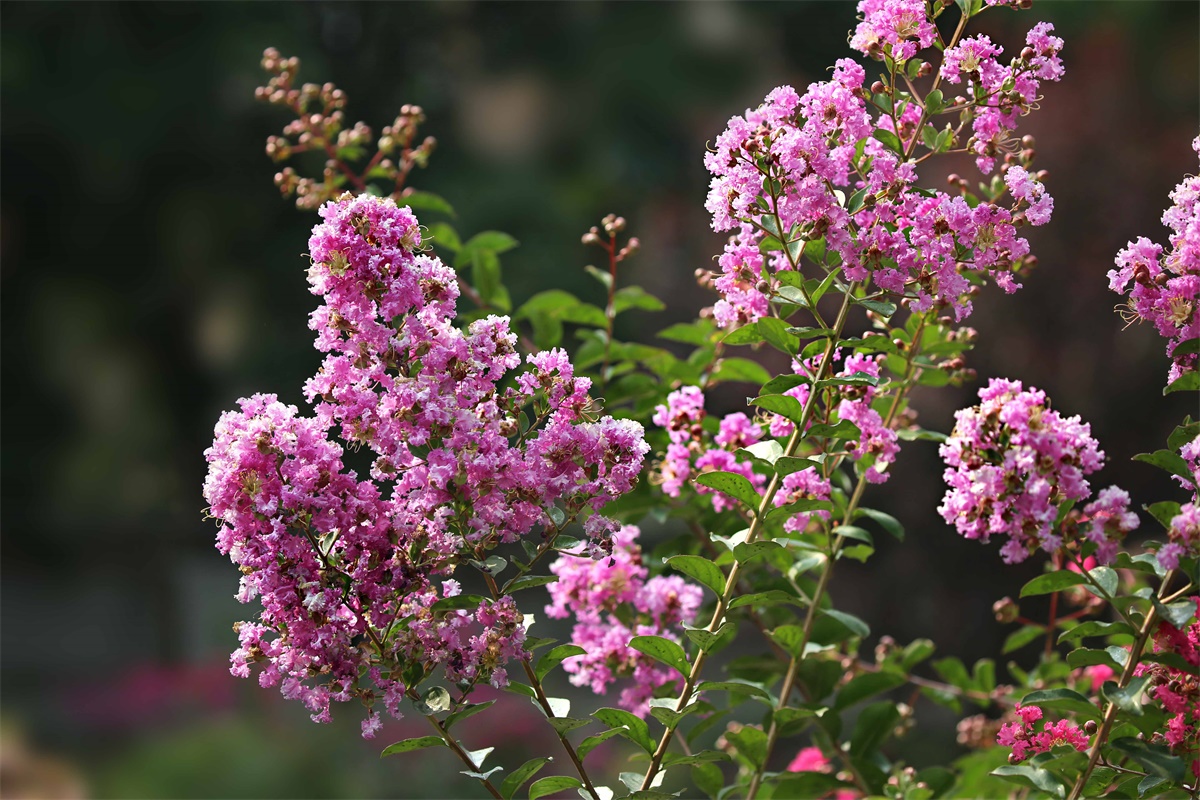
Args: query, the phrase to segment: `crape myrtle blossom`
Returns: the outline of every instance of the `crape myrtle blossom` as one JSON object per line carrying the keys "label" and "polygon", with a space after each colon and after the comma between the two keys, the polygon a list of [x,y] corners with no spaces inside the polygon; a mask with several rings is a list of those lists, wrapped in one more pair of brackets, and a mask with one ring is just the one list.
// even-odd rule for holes
{"label": "crape myrtle blossom", "polygon": [[1179,558],[1200,556],[1200,505],[1193,503],[1181,505],[1180,513],[1172,518],[1168,530],[1168,542],[1157,551],[1157,558],[1161,565],[1168,569],[1176,569],[1179,565]]}
{"label": "crape myrtle blossom", "polygon": [[[800,750],[786,768],[787,772],[812,772],[829,773],[833,772],[833,764],[818,747],[808,746]],[[855,800],[862,797],[861,793],[852,789],[840,788],[826,796],[838,800]]]}
{"label": "crape myrtle blossom", "polygon": [[[980,405],[956,412],[956,427],[939,451],[947,466],[943,476],[949,488],[938,511],[966,538],[987,542],[992,535],[1007,535],[1001,554],[1005,563],[1019,563],[1039,548],[1051,554],[1063,547],[1064,537],[1054,529],[1059,505],[1067,501],[1083,501],[1091,492],[1085,476],[1101,468],[1105,457],[1090,434],[1090,426],[1076,417],[1065,418],[1050,409],[1045,393],[1032,387],[1026,391],[1018,380],[993,379],[979,393]],[[1116,541],[1138,523],[1135,515],[1128,511],[1129,495],[1112,486],[1083,510],[1080,534],[1097,545],[1096,558],[1103,563],[1115,556]]]}
{"label": "crape myrtle blossom", "polygon": [[[461,594],[453,573],[459,563],[553,522],[548,508],[564,506],[569,518],[585,517],[589,554],[607,553],[612,525],[593,512],[634,486],[647,450],[640,424],[593,413],[587,378],[579,378],[561,349],[532,354],[514,381],[501,382],[522,366],[507,317],[488,316],[462,330],[453,325],[458,288],[455,272],[421,251],[420,227],[410,210],[383,198],[345,196],[324,206],[310,241],[309,284],[323,302],[309,320],[325,362],[304,389],[316,412],[310,417],[264,393],[241,401],[239,410],[223,414],[216,428],[204,493],[219,527],[217,547],[242,569],[240,601],[261,600],[259,620],[238,625],[241,646],[232,656],[232,673],[248,677],[251,664],[259,664],[259,681],[305,703],[317,721],[328,721],[331,701],[359,700],[397,715],[406,688],[398,678],[407,666],[440,667],[453,682],[506,684],[505,663],[523,652],[524,620],[511,599],[460,598],[451,607],[438,602]],[[367,448],[374,456],[369,479],[361,479],[343,464],[344,446]],[[363,724],[363,735],[372,736],[381,722],[373,710]],[[535,422],[523,432],[517,421],[523,413]]]}
{"label": "crape myrtle blossom", "polygon": [[621,690],[618,704],[643,718],[649,712],[649,701],[660,686],[678,684],[679,675],[673,669],[628,646],[632,637],[644,635],[660,636],[680,643],[683,624],[691,622],[702,601],[702,589],[676,576],[658,576],[647,579],[648,572],[642,561],[638,527],[626,524],[614,533],[611,557],[594,559],[563,552],[550,568],[559,580],[548,587],[552,603],[544,608],[549,617],[559,619],[574,616],[576,621],[570,641],[588,652],[567,659],[562,665],[575,686],[588,686],[597,694],[605,694],[610,684],[629,678],[632,682]]}
{"label": "crape myrtle blossom", "polygon": [[974,134],[968,148],[977,154],[976,164],[983,173],[992,173],[997,158],[1003,155],[1008,141],[1018,126],[1020,117],[1030,113],[1038,101],[1041,81],[1059,81],[1065,72],[1059,54],[1063,46],[1063,40],[1053,35],[1053,24],[1041,21],[1027,33],[1025,49],[1006,66],[997,59],[1004,51],[983,34],[967,38],[945,51],[940,73],[942,78],[949,84],[965,83],[975,107],[972,123]]}
{"label": "crape myrtle blossom", "polygon": [[[1043,710],[1036,706],[1023,706],[1019,704],[1014,708],[1019,721],[1004,724],[997,737],[997,743],[1012,749],[1012,762],[1023,761],[1032,755],[1049,752],[1052,748],[1062,745],[1068,745],[1081,752],[1087,749],[1089,738],[1085,732],[1076,724],[1067,720],[1061,720],[1057,722],[1043,721]],[[1042,720],[1041,730],[1035,730],[1035,724]]]}
{"label": "crape myrtle blossom", "polygon": [[1146,694],[1160,701],[1168,716],[1164,728],[1153,736],[1153,741],[1161,741],[1189,763],[1194,776],[1200,779],[1200,676],[1200,597],[1192,597],[1197,614],[1184,628],[1178,628],[1165,621],[1159,623],[1153,638],[1153,653],[1174,653],[1185,662],[1189,669],[1181,669],[1168,663],[1142,662],[1135,669],[1135,676],[1150,676]]}
{"label": "crape myrtle blossom", "polygon": [[[921,107],[910,102],[895,121],[887,114],[872,120],[864,95],[865,70],[850,60],[838,61],[830,81],[811,84],[803,97],[787,85],[769,92],[761,106],[732,118],[704,162],[713,176],[706,206],[711,213],[713,230],[733,232],[718,261],[721,271],[712,284],[721,295],[712,312],[719,327],[734,327],[753,322],[769,313],[769,301],[781,285],[781,275],[799,267],[798,257],[781,246],[778,237],[824,242],[825,253],[837,255],[844,278],[911,298],[913,311],[950,307],[959,322],[971,313],[972,276],[988,277],[1008,294],[1021,287],[1014,277],[1029,254],[1028,241],[1017,234],[1021,226],[1047,223],[1054,203],[1037,177],[1018,165],[1009,166],[1005,175],[1012,201],[969,204],[966,199],[918,187],[915,162],[890,149],[871,135],[876,128],[896,133],[908,155],[920,139]],[[1062,70],[1056,55],[1062,44],[1044,23],[1029,32],[1027,52],[1011,67],[1000,67],[993,58],[1000,51],[983,37],[948,50],[942,76],[954,82],[982,71],[998,80],[996,92],[977,90],[976,141],[981,167],[991,172],[996,157],[1010,150],[1009,135],[1037,98],[1039,80],[1057,80]],[[935,28],[925,20],[925,3],[868,0],[859,6],[865,17],[852,43],[863,51],[928,45]],[[846,197],[862,192],[865,200],[851,213]]]}
{"label": "crape myrtle blossom", "polygon": [[[1170,230],[1167,250],[1143,236],[1129,243],[1116,257],[1116,268],[1108,273],[1111,290],[1127,296],[1121,312],[1127,322],[1149,321],[1167,341],[1167,353],[1172,359],[1168,380],[1173,381],[1200,368],[1195,342],[1200,338],[1200,315],[1196,310],[1200,297],[1200,177],[1191,176],[1176,186],[1170,195],[1173,205],[1163,213],[1162,221]],[[1200,136],[1192,142],[1193,149],[1200,156]]]}
{"label": "crape myrtle blossom", "polygon": [[[717,433],[711,437],[701,423],[706,416],[703,391],[697,386],[684,386],[668,395],[666,404],[657,406],[653,418],[654,423],[668,430],[670,443],[663,459],[652,478],[668,497],[679,497],[690,477],[706,472],[718,471],[733,472],[747,478],[759,490],[766,484],[765,476],[755,473],[750,462],[738,460],[734,451],[756,443],[763,438],[762,428],[745,414],[738,412],[727,415],[720,421]],[[704,486],[694,485],[699,494],[713,494],[713,509],[719,512],[735,507],[733,499],[723,493]]]}

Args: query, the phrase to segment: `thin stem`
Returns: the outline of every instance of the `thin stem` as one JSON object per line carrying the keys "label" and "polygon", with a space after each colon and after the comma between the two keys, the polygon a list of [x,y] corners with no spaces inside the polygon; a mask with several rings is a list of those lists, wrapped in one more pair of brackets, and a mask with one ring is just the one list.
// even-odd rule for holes
{"label": "thin stem", "polygon": [[[1078,800],[1085,784],[1100,760],[1102,747],[1105,743],[1116,716],[1117,708],[1116,703],[1110,702],[1107,707],[1101,725],[1089,754],[1088,764],[1075,783],[1068,800]],[[1129,658],[1122,673],[1118,686],[1122,690],[1129,684],[1140,661],[1145,646],[1157,623],[1157,606],[1151,605],[1129,654]],[[1171,570],[1164,577],[1158,593],[1160,601],[1166,594],[1166,589],[1176,575],[1176,570]]]}
{"label": "thin stem", "polygon": [[[556,734],[565,751],[575,767],[580,778],[593,800],[600,800],[599,794],[589,777],[582,761],[578,756],[573,746],[563,733],[556,730]],[[530,662],[529,657],[521,658],[521,663],[528,680],[535,693],[538,703],[548,719],[552,719],[556,716],[538,677]],[[485,580],[494,599],[499,600],[501,593],[492,575],[484,571]]]}
{"label": "thin stem", "polygon": [[606,244],[600,243],[609,254],[609,268],[610,280],[608,286],[608,297],[605,311],[606,325],[606,336],[603,362],[600,374],[600,384],[599,389],[602,393],[606,387],[611,354],[611,348],[616,314],[615,309],[615,294],[617,279],[617,262],[616,233],[609,233],[610,241]]}
{"label": "thin stem", "polygon": [[[856,281],[848,287],[814,380],[820,380],[831,365],[836,342],[845,324],[854,290],[859,286]],[[710,633],[718,631],[724,621],[728,605],[738,585],[740,564],[735,561],[727,578],[723,592],[719,598],[711,620],[706,629]],[[772,506],[774,497],[783,481],[777,474],[772,476],[747,532],[747,543],[753,542],[761,530],[762,521]],[[668,724],[652,756],[641,785],[642,790],[649,790],[653,780],[660,768],[677,724]],[[804,430],[815,406],[815,401],[820,392],[812,391],[809,396],[784,450],[784,456],[794,455],[803,437]],[[701,650],[696,656],[678,699],[675,711],[681,711],[686,706],[693,695],[706,659],[707,651]]]}
{"label": "thin stem", "polygon": [[[432,715],[424,715],[450,749],[467,765],[470,771],[477,772],[479,768],[453,737],[449,733],[437,718]],[[480,783],[488,790],[491,795],[499,800],[503,800],[503,796],[497,788],[487,778],[479,778]],[[407,694],[415,701],[420,699],[416,692],[410,689]]]}
{"label": "thin stem", "polygon": [[[828,586],[838,554],[844,541],[844,537],[839,533],[832,542],[817,585],[807,610],[801,640],[790,662],[779,696],[777,710],[786,707],[798,672],[798,667],[811,636],[817,612]],[[917,371],[915,360],[919,351],[921,335],[928,318],[928,312],[921,315],[908,352],[904,378],[895,395],[884,424],[886,428],[892,423],[905,393],[912,383]],[[764,771],[777,741],[779,728],[773,716],[767,735],[765,753],[753,777],[747,793],[747,800],[754,800],[762,781]],[[842,519],[841,526],[846,526],[851,522],[863,495],[867,482],[865,473],[859,478]]]}

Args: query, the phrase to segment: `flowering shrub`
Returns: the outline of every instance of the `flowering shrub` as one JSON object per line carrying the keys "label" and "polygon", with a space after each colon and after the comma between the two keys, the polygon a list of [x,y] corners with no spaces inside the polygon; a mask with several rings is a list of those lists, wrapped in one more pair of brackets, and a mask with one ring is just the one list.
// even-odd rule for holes
{"label": "flowering shrub", "polygon": [[[309,243],[309,286],[322,301],[309,320],[324,362],[303,389],[309,412],[260,393],[218,421],[204,494],[219,525],[217,548],[242,569],[240,600],[262,606],[254,620],[240,623],[231,671],[303,702],[318,723],[329,720],[334,703],[357,699],[367,708],[362,735],[373,738],[385,713],[425,716],[434,733],[387,746],[384,755],[446,746],[490,795],[509,800],[527,783],[530,800],[573,789],[586,798],[691,796],[928,798],[997,796],[1016,791],[1065,798],[1198,792],[1197,569],[1200,552],[1200,424],[1186,418],[1161,449],[1136,459],[1172,473],[1189,498],[1145,505],[1165,534],[1134,554],[1125,540],[1144,521],[1120,487],[1093,492],[1088,480],[1105,459],[1086,422],[1053,409],[1045,393],[1014,380],[992,379],[947,435],[917,427],[909,392],[974,379],[965,359],[977,335],[962,323],[987,285],[1011,295],[1035,260],[1022,229],[1050,222],[1054,203],[1019,122],[1063,74],[1062,41],[1045,21],[1033,24],[1016,56],[967,26],[1005,1],[862,0],[850,45],[867,63],[842,58],[829,79],[800,91],[784,85],[728,125],[706,157],[713,230],[730,233],[716,271],[699,277],[719,295],[697,320],[661,331],[675,351],[614,339],[617,316],[664,306],[638,286],[622,285],[619,267],[639,249],[623,218],[610,215],[582,237],[606,255],[607,269],[588,267],[606,297],[602,307],[553,288],[513,306],[499,258],[517,243],[495,230],[460,237],[448,201],[406,185],[435,147],[416,133],[424,113],[408,105],[377,140],[365,124],[345,125],[345,95],[331,85],[295,84],[299,63],[268,49],[263,64],[272,77],[258,95],[296,116],[266,148],[279,163],[311,151],[327,158],[319,179],[285,168],[275,182],[320,217]],[[904,538],[901,521],[864,503],[913,442],[939,442],[948,490],[939,512],[967,539],[1003,538],[999,557],[1009,565],[1045,554],[1047,570],[1021,587],[1020,598],[1049,595],[1048,621],[1030,620],[1010,597],[995,604],[998,621],[1018,624],[1003,651],[1043,642],[1036,669],[1008,665],[1011,684],[998,684],[994,660],[939,659],[922,675],[934,644],[878,638],[872,658],[859,657],[870,627],[833,605],[834,571],[841,559],[869,560],[877,532]],[[1142,237],[1119,254],[1109,284],[1128,295],[1126,319],[1151,321],[1169,341],[1169,392],[1197,390],[1200,206],[1194,177],[1172,193],[1170,253]],[[467,719],[492,707],[473,693],[484,682],[532,700],[556,735],[574,773],[536,777],[552,758],[484,768],[490,749],[470,750]],[[882,696],[908,686],[962,715],[964,702],[979,709],[959,724],[959,741],[973,750],[950,766],[917,769],[891,756],[890,741],[915,725],[914,707]],[[970,154],[984,182],[950,176],[951,192],[925,189],[924,165],[947,153]],[[611,779],[588,770],[588,755],[617,736],[635,749],[634,767]],[[615,703],[574,717],[568,700],[549,694],[559,665],[571,681]],[[723,382],[757,387],[745,410],[709,416],[706,395]],[[530,634],[535,608],[574,624],[565,644]],[[638,539],[647,516],[688,533],[648,553]],[[713,654],[753,636],[770,655],[710,664]],[[770,347],[788,356],[791,370],[773,376],[755,355]],[[566,325],[576,328],[577,347],[562,349]]]}

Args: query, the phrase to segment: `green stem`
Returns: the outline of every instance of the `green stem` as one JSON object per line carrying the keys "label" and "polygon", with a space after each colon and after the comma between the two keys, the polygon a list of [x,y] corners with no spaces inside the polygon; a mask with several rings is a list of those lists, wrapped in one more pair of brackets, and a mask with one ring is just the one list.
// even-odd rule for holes
{"label": "green stem", "polygon": [[[1110,702],[1106,708],[1102,723],[1090,751],[1087,765],[1076,781],[1068,800],[1078,800],[1087,781],[1100,760],[1102,747],[1106,742],[1116,716],[1117,708],[1116,703]],[[1157,622],[1157,608],[1152,604],[1149,609],[1130,652],[1129,658],[1122,673],[1118,687],[1123,690],[1130,682],[1139,663],[1146,644],[1154,629]],[[1166,589],[1176,574],[1176,570],[1171,570],[1164,577],[1158,593],[1160,599],[1166,595]]]}
{"label": "green stem", "polygon": [[[600,796],[589,777],[582,761],[578,756],[573,746],[563,733],[556,730],[556,734],[565,751],[575,767],[580,778],[593,800],[600,800]],[[549,720],[556,716],[538,677],[530,662],[529,657],[521,658],[522,666],[535,693],[537,702]],[[485,579],[494,600],[499,600],[502,595],[492,575],[484,571]]]}
{"label": "green stem", "polygon": [[[820,380],[831,366],[837,340],[845,324],[854,291],[858,284],[854,283],[848,287],[814,380]],[[729,603],[734,595],[738,583],[740,564],[735,561],[727,578],[723,592],[719,598],[711,620],[706,630],[714,634],[723,624]],[[654,779],[660,768],[678,722],[667,725],[652,756],[640,786],[643,791],[649,790]],[[747,543],[753,542],[761,531],[762,521],[769,510],[782,481],[776,473],[771,478],[747,532]],[[803,437],[804,430],[815,406],[815,401],[820,392],[812,391],[809,396],[784,450],[784,456],[794,455]],[[686,707],[694,692],[706,659],[706,651],[700,650],[693,661],[675,708],[677,712]]]}
{"label": "green stem", "polygon": [[[838,534],[831,544],[816,588],[806,613],[802,636],[795,655],[791,658],[780,693],[776,711],[786,707],[794,685],[799,665],[811,636],[818,609],[828,586],[836,559],[844,540],[842,535]],[[908,352],[904,378],[895,395],[884,423],[885,427],[891,426],[903,397],[912,384],[918,369],[915,362],[919,349],[923,329],[928,320],[929,311],[921,315]],[[773,718],[767,734],[765,753],[753,777],[747,793],[747,800],[754,800],[761,784],[764,772],[778,738],[778,726]],[[859,479],[844,513],[841,526],[848,525],[852,519],[866,487],[865,473]]]}

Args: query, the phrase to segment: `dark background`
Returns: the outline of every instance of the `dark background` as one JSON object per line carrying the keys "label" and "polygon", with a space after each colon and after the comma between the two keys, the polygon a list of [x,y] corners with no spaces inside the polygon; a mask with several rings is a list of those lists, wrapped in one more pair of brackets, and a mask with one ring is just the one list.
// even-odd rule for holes
{"label": "dark background", "polygon": [[[234,602],[237,573],[212,547],[214,527],[202,519],[203,452],[219,412],[253,391],[271,391],[299,404],[301,383],[319,364],[305,323],[314,301],[302,279],[307,232],[316,219],[279,198],[262,144],[286,122],[280,111],[252,101],[261,50],[269,44],[302,58],[301,80],[334,81],[351,97],[347,116],[381,128],[404,102],[424,105],[440,148],[411,184],[446,196],[459,210],[461,231],[504,229],[522,242],[506,259],[506,279],[517,303],[542,288],[559,287],[596,300],[579,235],[609,210],[624,214],[644,245],[625,278],[672,302],[662,315],[642,315],[620,335],[643,339],[713,301],[691,279],[722,247],[704,212],[704,144],[778,83],[808,84],[842,55],[854,15],[851,3],[765,4],[87,4],[6,2],[0,9],[0,267],[2,320],[2,777],[10,795],[20,779],[37,794],[162,797],[445,796],[479,793],[444,753],[378,762],[380,744],[423,732],[420,719],[388,724],[375,744],[357,739],[358,711],[340,708],[333,726],[314,726],[301,708],[226,672],[232,622],[253,613]],[[1162,340],[1146,325],[1123,332],[1105,276],[1118,249],[1137,235],[1166,240],[1159,219],[1170,189],[1197,165],[1189,146],[1198,129],[1198,6],[1193,3],[1039,3],[1032,13],[988,12],[977,26],[1015,53],[1033,22],[1051,18],[1065,39],[1066,80],[1044,87],[1044,109],[1026,120],[1057,204],[1053,223],[1030,236],[1042,266],[1015,297],[986,292],[970,322],[981,334],[971,362],[981,377],[1015,377],[1046,390],[1062,412],[1083,414],[1112,460],[1092,486],[1120,483],[1142,504],[1181,494],[1132,454],[1158,448],[1195,397],[1161,397],[1167,366]],[[1040,568],[1002,566],[995,549],[960,540],[933,512],[943,492],[935,447],[908,444],[892,479],[871,501],[905,521],[909,542],[888,542],[866,567],[848,563],[832,584],[836,602],[902,641],[925,635],[968,660],[995,653],[1008,630],[991,620],[990,605]],[[549,745],[519,702],[469,736],[510,768]],[[922,703],[928,722],[899,751],[919,766],[955,755],[951,714]],[[916,400],[925,426],[949,431],[953,409],[970,403],[977,386],[920,393]],[[973,179],[972,165],[950,167]]]}

